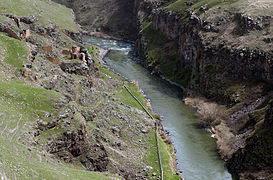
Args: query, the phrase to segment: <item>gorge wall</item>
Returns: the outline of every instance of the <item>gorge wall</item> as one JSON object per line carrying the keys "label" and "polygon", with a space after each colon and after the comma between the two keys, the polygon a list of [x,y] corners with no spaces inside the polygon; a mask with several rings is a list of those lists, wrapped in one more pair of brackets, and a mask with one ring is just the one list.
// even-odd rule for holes
{"label": "gorge wall", "polygon": [[209,120],[217,141],[217,148],[222,158],[227,161],[228,168],[242,179],[272,178],[272,147],[269,142],[271,138],[272,130],[269,125],[272,118],[270,114],[272,106],[270,104],[272,98],[273,68],[273,49],[272,40],[273,34],[272,27],[273,3],[269,1],[232,1],[227,4],[210,4],[209,0],[206,4],[201,1],[197,3],[177,1],[173,3],[169,3],[156,7],[157,3],[149,2],[149,7],[153,7],[152,11],[140,5],[139,14],[139,36],[137,42],[137,53],[142,57],[144,65],[154,73],[161,75],[188,88],[188,97],[205,97],[207,102],[215,102],[220,106],[224,106],[223,112],[215,112],[220,115]]}
{"label": "gorge wall", "polygon": [[137,25],[136,20],[135,0],[102,0],[104,1],[98,0],[87,1],[85,0],[54,0],[55,2],[63,4],[72,9],[73,9],[76,15],[76,21],[82,26],[85,31],[90,32],[96,32],[96,31],[105,33],[117,37],[121,37],[128,40],[134,41],[137,33],[136,29]]}

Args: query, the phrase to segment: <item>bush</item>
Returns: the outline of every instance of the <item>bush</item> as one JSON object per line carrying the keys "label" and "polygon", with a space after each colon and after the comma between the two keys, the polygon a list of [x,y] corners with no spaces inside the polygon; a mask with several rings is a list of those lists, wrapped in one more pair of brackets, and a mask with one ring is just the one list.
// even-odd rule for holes
{"label": "bush", "polygon": [[212,102],[206,102],[202,99],[198,98],[186,98],[185,101],[185,103],[194,107],[198,109],[197,110],[200,115],[200,124],[202,127],[215,126],[220,124],[221,123],[221,119],[225,118],[225,107]]}
{"label": "bush", "polygon": [[169,145],[173,143],[171,137],[170,137],[163,132],[161,132],[160,135],[162,139],[165,143]]}

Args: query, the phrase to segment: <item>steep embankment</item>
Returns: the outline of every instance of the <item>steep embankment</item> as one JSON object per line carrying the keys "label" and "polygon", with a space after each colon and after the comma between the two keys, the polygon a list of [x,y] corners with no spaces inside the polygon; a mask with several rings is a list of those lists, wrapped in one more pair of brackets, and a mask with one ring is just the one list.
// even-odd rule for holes
{"label": "steep embankment", "polygon": [[[138,12],[140,24],[140,31],[137,43],[137,51],[144,60],[144,65],[156,73],[162,74],[168,78],[187,87],[190,97],[205,96],[207,103],[197,98],[188,100],[191,104],[198,107],[204,120],[203,124],[212,126],[216,136],[218,149],[223,159],[228,160],[228,166],[231,171],[239,174],[242,179],[255,179],[259,177],[271,178],[272,174],[272,147],[270,142],[272,131],[267,122],[271,121],[269,117],[270,111],[270,102],[272,98],[273,68],[273,51],[272,39],[273,35],[272,16],[273,3],[269,0],[257,1],[252,0],[224,1],[203,0],[191,1],[180,0],[158,7],[158,2],[144,1]],[[260,145],[253,145],[256,140]]]}
{"label": "steep embankment", "polygon": [[112,36],[119,37],[125,39],[132,40],[136,40],[137,30],[136,12],[135,7],[136,2],[133,0],[102,0],[104,1],[98,0],[93,1],[79,0],[74,0],[70,1],[64,0],[54,0],[54,1],[65,5],[68,7],[73,9],[76,15],[77,22],[82,26],[85,31],[90,32],[100,32],[112,35]]}
{"label": "steep embankment", "polygon": [[[146,101],[135,86],[127,82],[99,63],[101,57],[104,52],[93,46],[87,46],[87,50],[80,42],[81,37],[79,25],[74,22],[74,16],[73,11],[51,1],[35,0],[18,0],[14,1],[2,0],[0,4],[0,133],[0,179],[111,179],[115,178],[142,179],[160,175],[156,149],[154,120],[150,118],[127,92],[123,86],[127,85],[145,105]],[[165,177],[179,178],[169,167],[170,149],[159,137],[161,151],[164,156]],[[74,46],[73,53],[69,50]]]}

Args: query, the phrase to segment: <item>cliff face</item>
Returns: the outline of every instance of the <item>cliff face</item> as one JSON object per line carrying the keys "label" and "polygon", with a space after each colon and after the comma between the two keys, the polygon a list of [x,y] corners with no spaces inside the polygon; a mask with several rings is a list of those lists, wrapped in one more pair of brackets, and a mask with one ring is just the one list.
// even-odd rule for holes
{"label": "cliff face", "polygon": [[[272,37],[271,27],[272,17],[262,16],[259,18],[263,24],[260,29],[252,29],[245,25],[247,18],[252,19],[250,16],[245,17],[243,14],[234,13],[224,9],[211,10],[212,12],[207,12],[206,14],[199,17],[193,14],[184,15],[180,13],[173,12],[163,9],[153,10],[151,22],[152,29],[162,32],[167,38],[178,42],[178,55],[181,62],[185,67],[190,67],[196,70],[199,79],[192,78],[202,82],[200,84],[206,84],[206,70],[213,68],[215,75],[222,76],[219,78],[230,78],[236,80],[244,80],[255,79],[273,83],[272,43],[267,43],[267,37]],[[220,13],[224,11],[227,15],[225,16],[226,20],[221,19],[221,22],[215,20],[221,18],[221,16],[210,20],[208,17],[212,14]],[[256,46],[252,46],[251,42],[244,42],[243,39],[251,38],[251,36],[254,38],[252,43],[258,42]],[[235,31],[239,30],[246,33],[240,34]],[[253,35],[253,31],[258,34],[259,37]]]}
{"label": "cliff face", "polygon": [[218,117],[211,125],[217,137],[217,147],[223,159],[228,160],[228,166],[231,171],[239,174],[241,178],[249,179],[251,177],[269,177],[272,173],[272,147],[269,142],[271,138],[272,130],[266,122],[270,122],[270,105],[269,101],[273,98],[272,94],[273,74],[273,49],[272,40],[273,34],[272,27],[273,3],[267,0],[258,2],[249,0],[250,1],[237,1],[224,5],[220,4],[215,6],[208,4],[203,5],[187,2],[181,4],[177,2],[160,5],[148,11],[141,5],[139,11],[140,31],[137,43],[137,51],[143,59],[144,65],[155,73],[162,75],[189,88],[190,95],[195,97],[201,95],[209,100],[225,106],[225,117]]}
{"label": "cliff face", "polygon": [[241,174],[242,179],[258,179],[261,175],[269,179],[273,178],[272,168],[273,164],[273,156],[272,151],[273,147],[272,143],[273,137],[272,129],[273,127],[273,102],[271,101],[268,105],[268,109],[265,116],[264,123],[258,128],[256,128],[255,132],[246,141],[246,146],[238,150],[228,162],[229,169],[233,172]]}
{"label": "cliff face", "polygon": [[136,13],[135,9],[136,3],[134,0],[102,0],[104,1],[98,0],[87,1],[85,0],[70,0],[72,1],[64,0],[53,0],[56,2],[63,4],[68,7],[73,9],[76,15],[76,19],[79,24],[83,27],[83,29],[89,32],[100,32],[104,33],[109,34],[116,37],[121,37],[125,39],[134,40],[136,39],[137,31],[136,32],[137,27],[136,20]]}

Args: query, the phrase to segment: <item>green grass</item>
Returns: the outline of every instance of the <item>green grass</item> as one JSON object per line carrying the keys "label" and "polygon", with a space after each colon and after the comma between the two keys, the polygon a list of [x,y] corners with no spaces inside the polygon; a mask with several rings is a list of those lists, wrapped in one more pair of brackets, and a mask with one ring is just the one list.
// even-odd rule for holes
{"label": "green grass", "polygon": [[[187,10],[194,10],[199,14],[203,13],[199,11],[200,7],[206,5],[208,9],[212,8],[216,6],[223,5],[231,4],[238,1],[239,0],[190,0],[192,1],[186,0],[178,0],[173,3],[167,6],[166,9],[169,10],[178,12],[182,13],[186,13]],[[194,4],[191,6],[186,5],[186,2],[191,2]]]}
{"label": "green grass", "polygon": [[12,66],[17,68],[21,68],[25,59],[27,58],[28,50],[26,46],[26,43],[9,37],[4,34],[5,33],[0,33],[0,47],[1,45],[0,55],[5,58],[4,59],[6,63],[12,65]]}
{"label": "green grass", "polygon": [[9,18],[5,16],[0,16],[0,22],[2,23],[6,23],[11,22],[14,21]]}
{"label": "green grass", "polygon": [[100,52],[99,53],[99,48],[96,46],[89,44],[87,45],[87,49],[89,53],[95,61],[95,62],[98,67],[99,64],[98,59],[97,59]]}
{"label": "green grass", "polygon": [[[115,79],[121,80],[125,80],[116,74],[116,73],[109,69],[102,67],[102,66],[99,62],[97,58],[99,54],[99,48],[93,45],[88,45],[87,48],[88,51],[94,60],[96,65],[101,73],[105,74]],[[106,79],[105,77],[104,79]]]}
{"label": "green grass", "polygon": [[12,103],[14,103],[19,102],[24,104],[25,105],[21,107],[24,109],[26,108],[29,112],[37,111],[44,111],[51,112],[53,111],[52,104],[53,103],[55,98],[59,97],[59,95],[52,91],[49,91],[42,88],[36,88],[25,85],[22,81],[15,81],[7,82],[0,82],[1,86],[0,87],[0,94],[2,98],[6,98]]}
{"label": "green grass", "polygon": [[175,156],[168,153],[172,153],[173,152],[173,148],[169,145],[166,144],[161,137],[158,138],[159,142],[159,146],[161,158],[163,168],[164,178],[165,179],[170,179],[168,180],[175,179],[179,180],[180,179],[178,175],[174,174],[173,173],[170,166],[169,161],[170,158],[172,158],[174,162],[175,160]]}
{"label": "green grass", "polygon": [[[185,2],[190,2],[186,0],[178,0],[173,3],[167,6],[166,9],[169,10],[175,11],[182,12],[182,13],[190,7],[186,5]],[[191,2],[195,2],[196,0],[195,1],[191,1]]]}
{"label": "green grass", "polygon": [[[162,138],[159,135],[159,146],[161,158],[163,169],[164,179],[173,180],[179,180],[179,176],[175,174],[172,173],[169,163],[169,159],[175,157],[170,157],[169,153],[172,153],[172,148],[163,142]],[[153,167],[153,168],[150,172],[149,176],[153,177],[152,176],[152,174],[155,173],[157,174],[157,178],[160,174],[160,169],[159,165],[158,158],[156,143],[155,131],[152,131],[149,133],[150,145],[147,152],[146,159],[145,159],[149,166]]]}
{"label": "green grass", "polygon": [[52,162],[50,158],[46,159],[42,154],[42,153],[36,150],[29,151],[26,147],[30,146],[25,143],[29,141],[28,131],[31,131],[32,124],[37,120],[43,120],[44,114],[45,112],[52,113],[56,112],[52,105],[61,97],[58,93],[40,88],[31,87],[26,85],[20,81],[1,82],[0,80],[0,159],[0,176],[5,176],[10,179],[90,179],[111,179],[104,174],[85,171],[83,167],[70,164],[62,164],[58,165]]}
{"label": "green grass", "polygon": [[1,0],[0,7],[0,13],[7,14],[11,14],[19,16],[29,16],[34,15],[38,20],[41,24],[49,26],[51,22],[52,23],[60,27],[60,28],[69,30],[75,32],[79,30],[79,26],[74,22],[74,18],[72,10],[65,7],[52,1],[44,0],[11,0],[13,1],[7,0]]}
{"label": "green grass", "polygon": [[[143,109],[139,104],[129,93],[124,87],[121,87],[121,91],[117,94],[114,96],[118,99],[124,104],[130,106],[134,107],[140,110],[144,110]],[[130,83],[127,84],[129,85],[126,85],[130,90],[139,100],[144,107],[147,107],[146,100],[134,85]]]}
{"label": "green grass", "polygon": [[156,143],[155,131],[152,131],[149,133],[150,145],[148,148],[147,155],[146,154],[146,159],[145,159],[146,161],[149,165],[150,166],[154,168],[151,170],[150,169],[150,174],[148,175],[152,176],[153,173],[156,173],[158,177],[159,174],[160,176],[160,170],[158,158]]}
{"label": "green grass", "polygon": [[101,72],[111,77],[116,79],[120,79],[120,77],[112,71],[108,69],[104,68],[100,66],[98,68],[100,72]]}

